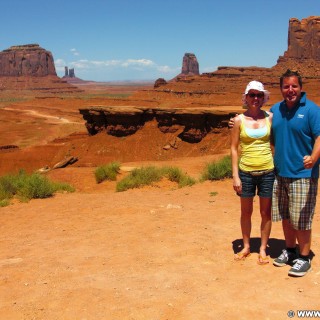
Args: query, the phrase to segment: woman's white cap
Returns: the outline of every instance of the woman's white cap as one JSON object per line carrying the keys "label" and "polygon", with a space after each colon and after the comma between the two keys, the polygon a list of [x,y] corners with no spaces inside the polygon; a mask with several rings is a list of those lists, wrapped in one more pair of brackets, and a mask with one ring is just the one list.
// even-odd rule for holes
{"label": "woman's white cap", "polygon": [[256,90],[264,93],[264,99],[263,104],[264,104],[269,100],[270,92],[264,89],[264,85],[261,82],[254,80],[250,82],[249,82],[245,90],[245,93],[243,94],[242,99],[243,103],[246,104],[246,96],[249,92],[251,90]]}

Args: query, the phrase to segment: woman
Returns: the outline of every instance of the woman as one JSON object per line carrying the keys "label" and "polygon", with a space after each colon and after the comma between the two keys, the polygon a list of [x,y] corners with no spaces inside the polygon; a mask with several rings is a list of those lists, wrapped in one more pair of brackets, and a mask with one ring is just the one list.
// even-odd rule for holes
{"label": "woman", "polygon": [[[247,86],[243,98],[243,102],[247,106],[247,110],[243,114],[235,116],[234,125],[231,131],[231,150],[233,181],[233,188],[240,197],[241,209],[241,217],[240,221],[243,239],[243,249],[239,252],[235,254],[235,260],[243,260],[250,255],[250,246],[251,218],[253,210],[253,199],[257,191],[259,198],[261,221],[261,244],[257,263],[262,265],[267,264],[269,261],[266,251],[271,229],[271,204],[272,190],[274,179],[274,167],[272,154],[270,143],[272,113],[261,110],[262,105],[267,102],[269,98],[269,92],[265,90],[263,84],[257,81],[251,81]],[[240,144],[241,150],[241,155],[239,160],[238,150]]]}

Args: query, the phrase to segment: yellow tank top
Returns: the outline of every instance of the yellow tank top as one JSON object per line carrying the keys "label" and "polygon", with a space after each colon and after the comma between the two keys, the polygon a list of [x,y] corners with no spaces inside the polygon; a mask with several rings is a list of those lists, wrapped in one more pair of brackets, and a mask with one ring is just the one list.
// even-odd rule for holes
{"label": "yellow tank top", "polygon": [[[240,137],[241,156],[240,157],[239,166],[240,170],[247,171],[252,171],[273,169],[274,167],[273,158],[270,146],[270,141],[271,125],[268,116],[265,117],[266,121],[266,128],[252,129],[245,127],[243,114],[241,114]],[[258,137],[251,133],[256,132]],[[259,137],[259,132],[263,134]]]}

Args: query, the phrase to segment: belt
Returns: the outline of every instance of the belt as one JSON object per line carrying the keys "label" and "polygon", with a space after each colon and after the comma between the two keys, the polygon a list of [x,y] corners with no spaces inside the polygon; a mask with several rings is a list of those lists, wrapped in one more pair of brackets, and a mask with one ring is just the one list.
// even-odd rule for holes
{"label": "belt", "polygon": [[240,170],[243,172],[249,174],[253,176],[260,176],[274,171],[274,168],[265,170],[252,171],[248,171]]}

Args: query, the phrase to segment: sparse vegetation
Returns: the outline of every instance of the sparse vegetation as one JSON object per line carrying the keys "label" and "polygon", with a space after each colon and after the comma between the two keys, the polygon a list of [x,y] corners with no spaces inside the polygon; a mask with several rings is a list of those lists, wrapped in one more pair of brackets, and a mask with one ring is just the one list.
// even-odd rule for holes
{"label": "sparse vegetation", "polygon": [[47,177],[41,175],[36,173],[30,175],[26,174],[22,169],[18,174],[14,175],[9,174],[4,176],[0,177],[0,206],[4,206],[8,205],[13,197],[17,197],[22,201],[28,201],[31,199],[42,198],[46,198],[50,197],[55,193],[61,191],[73,192],[74,188],[68,184],[64,183],[59,183],[50,181]]}
{"label": "sparse vegetation", "polygon": [[232,177],[232,173],[231,158],[230,156],[225,156],[225,157],[218,161],[214,162],[208,164],[205,169],[201,176],[201,180],[203,181],[208,180],[219,180]]}
{"label": "sparse vegetation", "polygon": [[0,105],[2,106],[6,106],[10,104],[24,101],[28,101],[29,100],[28,98],[12,97],[3,97],[1,98],[0,99]]}
{"label": "sparse vegetation", "polygon": [[106,180],[115,181],[120,169],[120,164],[117,162],[113,162],[99,167],[95,170],[95,178],[97,183],[100,183]]}
{"label": "sparse vegetation", "polygon": [[179,187],[182,188],[182,187],[194,185],[196,182],[196,180],[182,172],[183,171],[179,168],[175,167],[166,167],[162,168],[162,170],[165,176],[167,176],[169,180],[173,182],[177,182]]}
{"label": "sparse vegetation", "polygon": [[129,189],[138,188],[142,186],[149,185],[153,183],[154,182],[159,181],[162,177],[160,170],[152,166],[147,167],[137,168],[136,168],[127,176],[116,184],[116,191],[118,192],[125,191]]}
{"label": "sparse vegetation", "polygon": [[146,185],[150,185],[155,182],[160,181],[163,177],[167,177],[170,181],[177,182],[179,187],[190,186],[194,184],[195,180],[182,172],[181,169],[173,167],[168,167],[158,168],[151,166],[145,167],[135,169],[126,177],[117,183],[116,190],[119,192],[134,188],[138,188]]}

